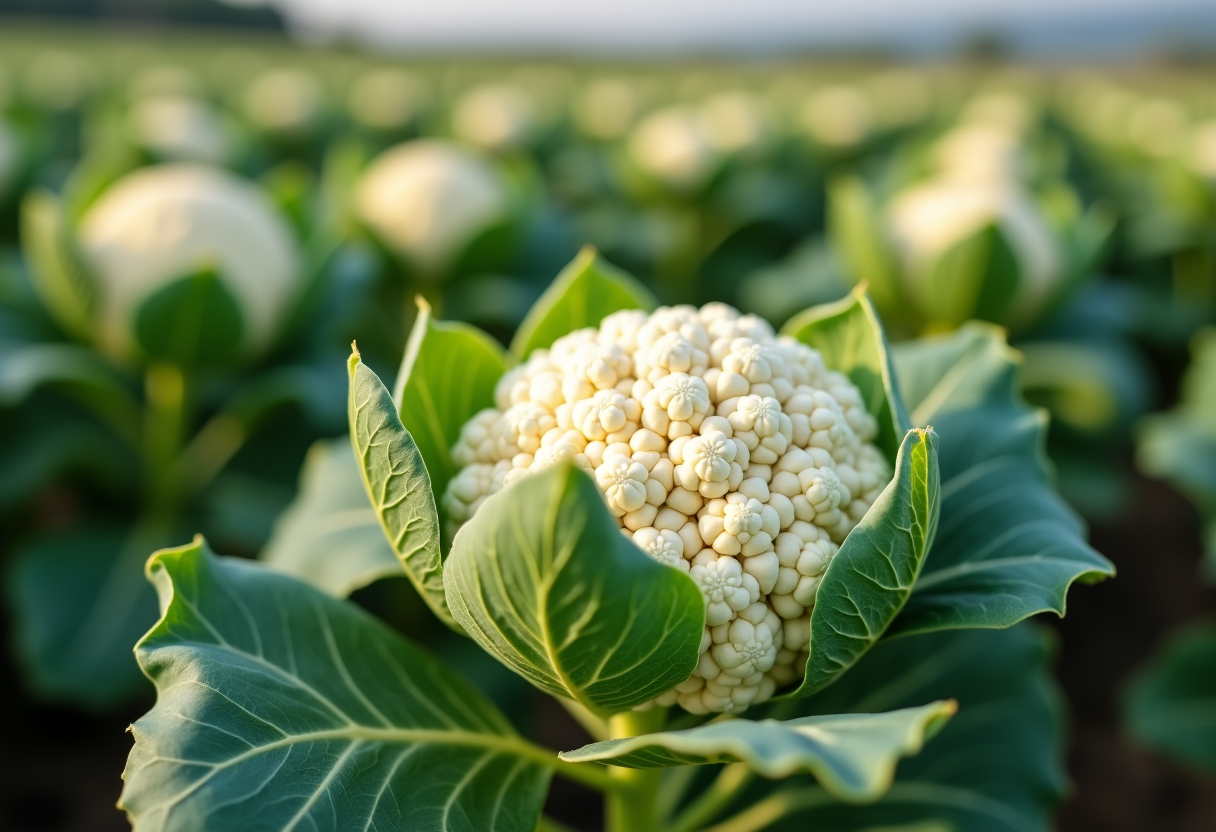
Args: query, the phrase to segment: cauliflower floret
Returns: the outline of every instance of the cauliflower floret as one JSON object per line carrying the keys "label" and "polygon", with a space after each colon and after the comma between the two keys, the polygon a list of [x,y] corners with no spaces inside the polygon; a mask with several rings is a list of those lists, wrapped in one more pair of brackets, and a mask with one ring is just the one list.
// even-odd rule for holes
{"label": "cauliflower floret", "polygon": [[441,501],[449,523],[457,527],[472,517],[488,496],[528,473],[568,459],[591,475],[624,534],[654,560],[687,573],[702,592],[707,620],[694,675],[653,701],[695,713],[738,712],[799,679],[809,651],[810,617],[821,583],[840,544],[881,493],[892,471],[874,442],[878,426],[856,387],[842,374],[827,370],[818,352],[790,338],[776,338],[767,322],[722,305],[664,307],[651,314],[630,309],[607,316],[598,328],[572,331],[503,376],[495,390],[496,407],[477,414],[463,428],[452,457],[461,467]]}

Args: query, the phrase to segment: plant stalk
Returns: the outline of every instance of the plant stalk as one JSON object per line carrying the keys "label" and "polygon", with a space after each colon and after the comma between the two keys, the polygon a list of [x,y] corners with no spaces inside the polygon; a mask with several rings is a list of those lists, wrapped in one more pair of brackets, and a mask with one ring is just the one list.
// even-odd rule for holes
{"label": "plant stalk", "polygon": [[[606,832],[659,832],[659,821],[657,808],[662,773],[661,769],[637,769],[609,766],[610,776],[624,787],[606,794]],[[653,708],[646,711],[628,711],[614,715],[608,720],[611,739],[621,739],[661,730],[667,711],[661,708]]]}

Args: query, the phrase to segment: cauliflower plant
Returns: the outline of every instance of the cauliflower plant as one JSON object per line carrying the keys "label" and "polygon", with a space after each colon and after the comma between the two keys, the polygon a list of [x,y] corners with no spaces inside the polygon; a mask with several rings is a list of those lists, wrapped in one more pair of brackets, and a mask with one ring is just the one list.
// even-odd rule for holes
{"label": "cauliflower plant", "polygon": [[653,559],[687,573],[702,591],[707,616],[699,663],[692,676],[656,700],[696,713],[737,711],[771,698],[776,688],[796,681],[807,657],[810,615],[820,581],[836,550],[891,478],[890,466],[873,442],[878,429],[857,388],[842,374],[828,370],[818,352],[791,339],[776,337],[766,321],[721,305],[664,307],[651,314],[633,310],[610,314],[598,328],[573,331],[505,375],[496,387],[496,407],[479,412],[464,427],[452,455],[461,467],[442,499],[449,521],[457,528],[475,514],[487,497],[521,477],[568,458],[591,475],[622,532]]}
{"label": "cauliflower plant", "polygon": [[361,220],[387,247],[430,275],[442,273],[478,235],[507,220],[510,208],[507,187],[492,164],[472,151],[442,140],[416,140],[392,147],[371,163],[359,184],[354,207]]}
{"label": "cauliflower plant", "polygon": [[131,352],[135,318],[149,297],[172,282],[210,268],[237,303],[243,319],[243,348],[247,354],[264,348],[276,334],[301,286],[302,258],[292,230],[264,190],[221,169],[197,164],[167,164],[137,170],[112,185],[82,216],[77,232],[77,245],[99,289],[99,339],[104,347],[122,355]]}

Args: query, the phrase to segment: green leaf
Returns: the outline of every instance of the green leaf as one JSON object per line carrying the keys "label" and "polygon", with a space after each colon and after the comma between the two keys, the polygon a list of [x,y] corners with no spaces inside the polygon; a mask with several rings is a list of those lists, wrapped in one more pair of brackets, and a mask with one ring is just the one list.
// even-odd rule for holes
{"label": "green leaf", "polygon": [[384,577],[402,575],[402,566],[385,537],[376,513],[370,504],[350,441],[344,438],[316,442],[309,451],[301,471],[299,495],[280,517],[260,559],[270,567],[303,580],[337,597],[345,597],[355,590]]}
{"label": "green leaf", "polygon": [[877,418],[879,430],[877,442],[890,461],[894,461],[905,433],[915,424],[924,425],[910,421],[899,392],[885,335],[877,315],[863,287],[858,287],[846,298],[834,303],[811,308],[793,317],[782,329],[782,334],[790,336],[820,352],[827,367],[845,374],[858,387],[868,411]]}
{"label": "green leaf", "polygon": [[1168,641],[1161,653],[1139,672],[1127,692],[1124,703],[1124,720],[1130,732],[1140,743],[1216,774],[1216,627],[1209,624],[1175,636]]}
{"label": "green leaf", "polygon": [[95,287],[74,251],[70,229],[60,200],[49,191],[39,189],[29,193],[21,204],[22,249],[31,266],[35,286],[47,307],[59,323],[72,334],[87,338],[93,333],[92,311],[95,301]]}
{"label": "green leaf", "polygon": [[523,360],[535,349],[548,347],[561,336],[578,329],[597,326],[608,314],[627,309],[640,309],[650,312],[657,306],[657,302],[649,291],[632,277],[603,260],[593,247],[588,246],[566,267],[533,306],[515,334],[510,351],[516,360]]}
{"label": "green leaf", "polygon": [[1216,329],[1205,329],[1195,336],[1192,347],[1192,360],[1182,380],[1180,401],[1173,410],[1148,417],[1138,425],[1137,464],[1148,475],[1166,480],[1195,504],[1206,521],[1206,567],[1209,576],[1216,581]]}
{"label": "green leaf", "polygon": [[130,392],[121,375],[92,349],[80,345],[64,343],[29,343],[0,339],[0,406],[10,407],[21,402],[35,390],[44,386],[59,386],[91,390],[103,396],[130,398]]}
{"label": "green leaf", "polygon": [[1081,521],[1050,487],[1042,450],[1047,417],[1023,404],[1018,394],[1018,355],[1006,345],[999,328],[973,322],[952,335],[898,345],[894,357],[906,401],[916,424],[932,422],[941,435],[941,512],[937,537],[911,595],[888,635],[953,628],[1006,627],[1045,610],[1064,615],[1067,590],[1074,581],[1094,582],[1114,574],[1113,566],[1085,543]]}
{"label": "green leaf", "polygon": [[652,560],[621,534],[591,479],[566,463],[521,479],[488,499],[456,536],[443,576],[455,620],[489,652],[547,693],[572,699],[600,715],[618,712],[650,700],[688,678],[696,665],[704,624],[704,604],[697,586],[687,575]]}
{"label": "green leaf", "polygon": [[163,285],[144,299],[137,310],[133,324],[135,338],[146,356],[189,368],[208,368],[221,367],[233,361],[247,348],[255,333],[247,331],[240,306],[235,298],[214,270],[206,269],[195,274],[187,275]]}
{"label": "green leaf", "polygon": [[136,830],[325,829],[401,829],[533,831],[550,776],[544,752],[520,739],[504,716],[467,683],[363,611],[296,580],[245,561],[214,558],[198,538],[192,545],[156,553],[148,563],[148,573],[161,598],[161,619],[135,648],[140,665],[159,690],[156,706],[132,727],[135,743],[124,774],[125,785],[120,802]]}
{"label": "green leaf", "polygon": [[144,682],[130,653],[130,646],[156,619],[155,597],[141,576],[140,565],[148,550],[144,544],[159,545],[165,541],[131,536],[119,527],[88,526],[77,530],[36,538],[16,553],[8,565],[6,587],[14,622],[16,651],[27,684],[42,696],[100,709],[120,704],[143,689]]}
{"label": "green leaf", "polygon": [[902,293],[891,257],[890,243],[886,238],[872,195],[862,179],[853,175],[840,175],[828,182],[828,225],[831,238],[847,267],[853,282],[867,284],[877,306],[887,314],[895,313],[899,317],[907,317],[907,310],[902,302]]}
{"label": "green leaf", "polygon": [[796,705],[797,715],[885,711],[937,699],[956,698],[959,711],[921,753],[900,763],[895,783],[883,799],[867,806],[846,805],[819,786],[768,783],[747,796],[756,802],[750,811],[766,810],[785,817],[764,829],[776,832],[905,828],[915,824],[964,832],[1047,832],[1052,828],[1051,811],[1065,792],[1066,782],[1062,765],[1062,723],[1060,701],[1049,674],[1050,650],[1041,630],[1027,624],[1005,630],[973,630],[928,634],[880,644],[833,686],[805,700],[775,704],[774,709]]}
{"label": "green leaf", "polygon": [[438,517],[427,468],[412,437],[402,424],[391,396],[378,377],[362,363],[356,350],[347,362],[350,381],[349,408],[350,435],[366,491],[383,530],[411,581],[434,613],[451,626],[454,622],[445,597]]}
{"label": "green leaf", "polygon": [[458,440],[461,429],[477,412],[494,406],[494,386],[505,371],[505,354],[497,342],[476,327],[456,322],[440,322],[433,319],[429,305],[418,297],[418,315],[411,332],[393,393],[402,424],[414,439],[430,474],[433,492],[437,501],[441,498],[450,480],[460,468],[451,458],[451,449]]}
{"label": "green leaf", "polygon": [[937,733],[955,712],[955,702],[945,700],[918,707],[877,714],[849,714],[805,717],[791,720],[730,720],[681,731],[669,731],[595,743],[559,756],[570,762],[596,761],[629,768],[647,768],[741,762],[767,778],[778,779],[809,772],[834,796],[853,803],[878,800],[891,784],[899,757],[917,754],[927,740]]}
{"label": "green leaf", "polygon": [[900,450],[893,479],[840,547],[823,577],[811,615],[811,642],[804,680],[794,695],[803,695],[824,688],[838,678],[880,639],[910,596],[937,530],[940,502],[937,434],[931,429],[909,431]]}

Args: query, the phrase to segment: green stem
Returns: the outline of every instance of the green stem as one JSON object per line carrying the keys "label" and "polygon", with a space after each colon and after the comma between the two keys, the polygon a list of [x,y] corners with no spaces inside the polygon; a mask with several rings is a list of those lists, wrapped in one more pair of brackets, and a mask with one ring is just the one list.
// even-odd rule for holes
{"label": "green stem", "polygon": [[534,832],[575,832],[571,828],[560,822],[543,815],[539,818]]}
{"label": "green stem", "polygon": [[713,826],[704,828],[701,832],[759,832],[786,815],[798,810],[814,807],[831,801],[821,788],[810,787],[806,788],[795,788],[779,791],[750,806],[736,815]]}
{"label": "green stem", "polygon": [[564,697],[558,697],[557,700],[588,734],[593,739],[597,741],[603,741],[611,738],[610,730],[607,722],[596,715],[580,703]]}
{"label": "green stem", "polygon": [[[609,767],[609,774],[622,787],[606,795],[606,832],[657,832],[659,820],[656,809],[660,790],[662,771],[658,769],[633,769],[621,767]],[[666,717],[665,709],[653,708],[646,711],[629,711],[612,716],[609,721],[610,738],[620,739],[661,730]]]}
{"label": "green stem", "polygon": [[179,368],[168,364],[153,364],[148,368],[145,378],[146,402],[144,433],[145,503],[147,513],[162,516],[171,516],[175,514],[181,496],[175,470],[182,443],[186,417],[186,384],[184,375]]}
{"label": "green stem", "polygon": [[724,767],[712,784],[673,821],[669,828],[670,832],[692,832],[714,818],[724,809],[744,790],[754,777],[754,773],[743,763],[734,763]]}

